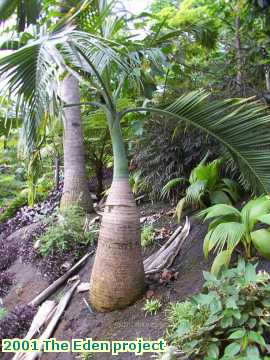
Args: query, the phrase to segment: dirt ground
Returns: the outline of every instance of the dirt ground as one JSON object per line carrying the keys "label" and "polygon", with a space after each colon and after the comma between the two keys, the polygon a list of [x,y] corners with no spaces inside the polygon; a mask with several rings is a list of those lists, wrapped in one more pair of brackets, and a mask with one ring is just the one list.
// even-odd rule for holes
{"label": "dirt ground", "polygon": [[[202,287],[202,270],[209,269],[209,264],[202,256],[202,242],[206,230],[206,226],[192,220],[191,230],[184,247],[175,261],[172,271],[178,274],[176,280],[160,283],[159,278],[147,280],[148,290],[153,291],[152,296],[159,299],[162,303],[162,309],[154,316],[146,316],[142,308],[145,302],[145,297],[141,299],[131,306],[123,310],[105,314],[92,312],[87,305],[88,299],[88,293],[75,293],[54,334],[55,338],[59,340],[70,340],[76,338],[92,338],[96,340],[131,340],[140,337],[153,340],[163,337],[166,326],[166,307],[168,303],[182,300],[196,292]],[[3,300],[4,305],[9,311],[16,304],[25,304],[35,297],[42,290],[47,287],[48,283],[31,264],[24,264],[18,259],[8,270],[15,273],[15,282],[9,293]],[[155,228],[164,228],[173,231],[176,226],[175,221],[168,213],[169,207],[160,210],[158,205],[150,206],[141,206],[141,216],[153,217]],[[105,360],[115,358],[122,360],[139,358],[132,353],[124,353],[114,357],[109,353],[98,353],[88,359]],[[47,360],[57,360],[82,359],[80,354],[63,353],[43,354],[42,359]],[[93,256],[80,271],[79,275],[82,282],[89,281],[93,260]],[[166,239],[166,237],[143,255],[146,257],[157,249]],[[147,359],[153,359],[153,354],[145,354],[140,358]],[[4,358],[6,360],[12,357],[6,354]],[[62,288],[59,293],[58,298],[63,292]]]}

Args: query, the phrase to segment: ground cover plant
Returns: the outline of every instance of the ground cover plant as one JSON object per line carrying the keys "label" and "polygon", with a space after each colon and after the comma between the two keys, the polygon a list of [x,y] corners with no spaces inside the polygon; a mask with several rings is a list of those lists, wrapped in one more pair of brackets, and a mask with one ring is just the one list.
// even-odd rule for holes
{"label": "ground cover plant", "polygon": [[162,306],[161,302],[157,299],[147,299],[143,307],[144,312],[145,310],[145,315],[156,315],[159,310],[160,310]]}
{"label": "ground cover plant", "polygon": [[58,213],[47,220],[46,225],[47,226],[46,230],[38,239],[39,244],[38,251],[42,256],[52,255],[54,252],[63,253],[70,251],[74,248],[82,246],[92,246],[95,240],[97,231],[96,227],[89,232],[84,231],[85,215],[82,208],[72,206]]}
{"label": "ground cover plant", "polygon": [[223,270],[219,277],[204,271],[204,283],[202,291],[186,301],[170,305],[167,311],[167,316],[169,323],[167,331],[167,340],[178,349],[177,359],[202,359],[206,360],[215,359],[229,360],[233,358],[238,359],[268,359],[270,354],[269,337],[270,275],[265,272],[256,272],[256,264],[246,263],[243,259],[239,259],[237,266]]}

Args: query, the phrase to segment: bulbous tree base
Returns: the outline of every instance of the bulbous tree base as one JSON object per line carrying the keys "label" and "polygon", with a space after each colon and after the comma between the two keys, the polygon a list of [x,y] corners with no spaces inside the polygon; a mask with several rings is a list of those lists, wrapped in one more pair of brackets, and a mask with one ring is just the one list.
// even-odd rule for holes
{"label": "bulbous tree base", "polygon": [[135,302],[143,293],[145,288],[143,263],[142,259],[140,241],[140,230],[139,213],[131,191],[128,179],[116,179],[113,182],[106,204],[101,226],[96,255],[90,281],[90,302],[94,309],[102,312],[116,310],[127,306]]}

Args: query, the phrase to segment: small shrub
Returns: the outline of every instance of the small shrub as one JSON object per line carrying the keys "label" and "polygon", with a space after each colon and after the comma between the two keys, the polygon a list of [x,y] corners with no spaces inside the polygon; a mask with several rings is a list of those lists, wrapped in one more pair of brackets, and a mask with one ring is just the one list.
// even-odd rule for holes
{"label": "small shrub", "polygon": [[47,256],[54,253],[55,251],[59,251],[60,253],[64,253],[70,250],[77,245],[89,245],[93,243],[95,239],[96,233],[96,228],[89,232],[84,232],[83,228],[85,219],[83,210],[77,207],[70,207],[61,212],[58,213],[56,217],[51,217],[48,222],[48,227],[46,232],[38,238],[40,242],[39,253],[43,256]]}
{"label": "small shrub", "polygon": [[156,315],[159,310],[160,310],[162,306],[161,302],[157,299],[147,299],[143,308],[143,311],[144,309],[146,316],[147,314],[152,315]]}
{"label": "small shrub", "polygon": [[212,360],[250,359],[255,360],[268,359],[270,347],[269,337],[270,333],[270,277],[268,273],[256,273],[256,266],[250,263],[245,263],[244,259],[239,259],[237,267],[230,269],[223,269],[219,277],[209,273],[204,272],[205,283],[202,292],[183,302],[170,305],[167,311],[167,316],[169,324],[166,334],[166,338],[171,345],[175,345],[181,354],[180,358]]}
{"label": "small shrub", "polygon": [[151,246],[153,243],[155,234],[153,225],[144,225],[141,232],[141,245],[143,249],[144,249]]}

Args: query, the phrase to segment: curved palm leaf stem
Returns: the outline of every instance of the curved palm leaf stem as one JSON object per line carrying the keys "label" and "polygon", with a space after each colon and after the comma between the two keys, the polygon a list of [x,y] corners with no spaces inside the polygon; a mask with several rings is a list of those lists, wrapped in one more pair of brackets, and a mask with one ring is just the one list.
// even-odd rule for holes
{"label": "curved palm leaf stem", "polygon": [[196,127],[202,131],[207,133],[217,140],[226,147],[227,147],[230,152],[237,155],[237,157],[241,159],[241,161],[245,164],[252,174],[256,177],[258,181],[261,185],[265,193],[268,193],[268,191],[264,184],[262,182],[260,178],[257,173],[255,173],[250,165],[242,155],[241,153],[236,151],[231,145],[218,135],[214,132],[209,129],[207,129],[196,122],[187,118],[183,116],[180,116],[174,113],[169,111],[156,108],[144,107],[138,107],[136,108],[126,109],[118,114],[120,120],[126,115],[129,113],[136,112],[151,112],[161,114],[172,117],[181,121],[184,121]]}
{"label": "curved palm leaf stem", "polygon": [[113,148],[114,164],[113,178],[115,179],[120,178],[128,178],[129,174],[128,169],[128,161],[121,129],[120,123],[120,119],[117,114],[114,118],[111,114],[110,116],[107,117],[109,126],[112,143]]}
{"label": "curved palm leaf stem", "polygon": [[104,111],[106,108],[106,112],[108,110],[106,106],[103,104],[96,102],[82,102],[78,103],[66,104],[62,107],[66,108],[82,106],[89,106],[102,108]]}

